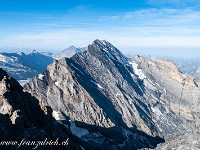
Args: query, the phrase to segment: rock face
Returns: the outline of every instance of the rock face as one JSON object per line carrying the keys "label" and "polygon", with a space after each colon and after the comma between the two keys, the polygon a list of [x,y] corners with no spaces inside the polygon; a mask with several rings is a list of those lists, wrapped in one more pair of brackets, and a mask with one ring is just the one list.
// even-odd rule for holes
{"label": "rock face", "polygon": [[[1,144],[0,145],[0,149],[17,149],[17,147],[20,149],[30,149],[34,148],[41,149],[54,149],[60,147],[55,145],[47,146],[40,146],[23,144],[19,146],[22,140],[25,141],[45,141],[46,137],[49,141],[51,140],[56,141],[58,138],[58,142],[64,141],[68,140],[68,144],[59,148],[67,149],[81,149],[81,146],[87,148],[85,144],[80,140],[72,135],[67,127],[67,123],[65,126],[55,120],[52,116],[52,109],[40,102],[35,98],[30,95],[29,93],[23,92],[23,89],[16,80],[8,76],[6,72],[0,69],[0,140]],[[13,144],[2,144],[6,141],[8,142],[13,140]]]}
{"label": "rock face", "polygon": [[[152,80],[156,83],[161,87],[162,91],[160,91],[159,98],[161,102],[165,103],[165,106],[167,106],[175,113],[187,120],[187,121],[195,125],[190,127],[190,130],[193,130],[200,131],[200,81],[197,79],[187,75],[180,73],[175,65],[172,61],[159,59],[157,58],[150,58],[135,57],[134,59],[138,64],[144,72],[148,79]],[[146,87],[150,89],[151,89],[151,87],[147,85]],[[194,127],[194,129],[191,128]]]}
{"label": "rock face", "polygon": [[184,150],[199,150],[200,148],[200,135],[198,134],[192,134],[191,133],[184,135],[180,135],[172,138],[169,140],[165,142],[167,143],[161,144],[155,149],[158,150],[169,150],[173,149],[180,150],[186,149]]}
{"label": "rock face", "polygon": [[95,145],[100,148],[121,149],[119,148],[128,149],[155,148],[157,144],[173,136],[189,132],[195,132],[199,131],[199,81],[181,74],[172,62],[159,59],[149,60],[139,57],[131,59],[126,58],[121,52],[107,41],[103,41],[95,40],[92,44],[88,46],[86,50],[80,53],[76,54],[70,58],[64,58],[54,61],[53,64],[49,65],[47,70],[40,75],[32,79],[29,83],[24,86],[25,90],[53,109],[54,117],[58,120],[71,120],[70,129],[71,133],[88,143]]}
{"label": "rock face", "polygon": [[[200,140],[198,135],[200,130],[200,81],[197,79],[188,75],[182,74],[177,68],[173,62],[169,60],[164,60],[156,58],[148,58],[137,56],[133,58],[133,61],[137,63],[139,68],[142,69],[146,77],[144,84],[146,88],[153,91],[157,93],[159,102],[157,105],[159,112],[161,112],[159,116],[159,120],[156,124],[162,129],[162,132],[165,136],[166,142],[156,149],[174,149],[172,148],[179,149],[199,149]],[[166,118],[168,119],[162,119],[167,117],[164,115],[171,115],[172,112],[177,117]],[[156,85],[160,87],[160,91],[155,91],[154,86]],[[167,113],[170,109],[171,113]],[[147,80],[151,81],[150,84]],[[164,105],[165,109],[163,110]]]}

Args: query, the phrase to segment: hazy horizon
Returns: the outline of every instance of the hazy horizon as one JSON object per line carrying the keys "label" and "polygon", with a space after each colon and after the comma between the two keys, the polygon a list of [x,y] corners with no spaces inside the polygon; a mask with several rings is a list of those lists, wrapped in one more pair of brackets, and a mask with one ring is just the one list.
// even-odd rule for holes
{"label": "hazy horizon", "polygon": [[[178,48],[165,48],[167,49],[171,49],[167,51],[163,48],[163,50],[164,51],[160,51],[161,48],[152,48],[152,50],[148,51],[148,48],[137,48],[130,50],[119,49],[120,48],[116,47],[124,54],[128,56],[138,55],[143,56],[152,56],[164,58],[174,58],[195,59],[200,59],[200,56],[197,55],[199,48],[191,48],[191,49],[190,51],[186,49]],[[65,48],[57,50],[48,49],[44,49],[20,48],[15,47],[13,48],[5,48],[1,49],[0,47],[0,53],[2,53],[6,52],[10,53],[15,52],[13,53],[19,52],[30,53],[35,50],[39,52],[46,52],[55,53],[53,54],[59,53],[68,47]],[[185,53],[180,52],[180,51],[184,51],[185,49]],[[85,46],[83,47],[85,47],[89,45],[89,44]],[[193,53],[191,53],[191,51],[192,49]],[[75,45],[73,45],[69,46],[70,47]],[[82,47],[78,47],[76,48],[80,48]]]}

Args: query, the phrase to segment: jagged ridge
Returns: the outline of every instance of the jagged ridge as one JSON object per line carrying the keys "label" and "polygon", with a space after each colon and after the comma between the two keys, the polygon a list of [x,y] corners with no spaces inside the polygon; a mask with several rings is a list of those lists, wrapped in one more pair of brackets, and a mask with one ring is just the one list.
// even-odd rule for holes
{"label": "jagged ridge", "polygon": [[[199,130],[196,119],[186,116],[184,111],[177,112],[176,105],[177,100],[176,95],[179,97],[178,102],[184,104],[186,100],[179,96],[180,93],[176,93],[180,87],[173,86],[174,89],[169,92],[172,84],[182,81],[181,75],[173,64],[169,62],[160,60],[151,61],[148,63],[141,58],[134,59],[134,60],[126,58],[120,51],[107,41],[95,40],[92,44],[88,46],[86,50],[77,54],[70,58],[64,58],[59,60],[48,66],[48,69],[39,76],[32,79],[29,83],[25,85],[25,89],[37,97],[40,101],[44,101],[48,105],[57,113],[57,120],[72,120],[70,128],[75,124],[83,134],[78,134],[71,129],[72,133],[83,140],[92,144],[99,145],[99,147],[122,148],[154,148],[158,143],[164,141],[159,136],[167,138],[174,134],[180,134],[188,132],[188,126],[191,132]],[[162,74],[165,78],[168,84],[163,84],[162,79]],[[190,105],[184,105],[187,111],[191,109]],[[194,88],[194,86],[186,87],[187,89]],[[196,103],[197,99],[191,102],[191,104]],[[163,69],[166,67],[170,68],[167,70]],[[183,95],[183,89],[180,94]],[[198,81],[194,82],[198,85]],[[195,117],[199,117],[198,113]],[[166,72],[172,69],[169,73]],[[146,68],[150,66],[151,68]]]}
{"label": "jagged ridge", "polygon": [[[30,95],[29,93],[23,92],[23,89],[18,82],[14,79],[8,76],[4,70],[0,69],[0,141],[15,141],[19,142],[15,145],[9,144],[11,145],[0,145],[0,149],[7,149],[11,150],[17,149],[18,145],[22,140],[27,141],[45,141],[46,137],[50,142],[50,139],[54,141],[58,139],[60,143],[67,140],[69,138],[68,142],[69,144],[65,146],[51,146],[45,145],[41,146],[39,145],[37,149],[54,149],[58,148],[71,149],[81,149],[80,145],[81,146],[87,149],[91,146],[87,145],[81,140],[75,137],[70,133],[68,128],[55,120],[52,115],[52,110],[49,106],[45,106],[44,103],[40,102],[35,98]],[[36,145],[22,145],[19,149],[31,149],[36,147]]]}

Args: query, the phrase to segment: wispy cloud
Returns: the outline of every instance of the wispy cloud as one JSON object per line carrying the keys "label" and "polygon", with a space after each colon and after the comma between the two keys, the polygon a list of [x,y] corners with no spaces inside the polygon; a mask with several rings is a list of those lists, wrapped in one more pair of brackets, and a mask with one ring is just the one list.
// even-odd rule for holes
{"label": "wispy cloud", "polygon": [[[82,11],[89,7],[78,7],[68,11],[65,15],[54,17],[55,16],[36,15],[36,21],[32,20],[21,26],[23,32],[13,33],[7,33],[7,36],[0,37],[0,45],[2,46],[13,45],[17,47],[30,47],[35,49],[39,49],[43,48],[56,50],[63,49],[68,46],[73,45],[82,47],[87,45],[97,38],[102,39],[106,39],[118,47],[125,52],[137,49],[171,49],[172,47],[177,48],[200,48],[200,11],[196,9],[188,8],[149,8],[125,12],[116,12],[112,15],[106,14],[103,16],[98,14],[90,15],[93,13],[89,11]],[[178,0],[174,0],[172,4],[178,3]],[[82,18],[79,14],[86,15]],[[32,16],[30,13],[24,16]],[[150,2],[153,4],[153,0],[151,0]]]}
{"label": "wispy cloud", "polygon": [[102,38],[103,33],[102,33],[99,31],[89,31],[78,29],[67,29],[65,30],[59,30],[48,32],[35,33],[33,34],[28,33],[16,34],[11,36],[3,37],[5,38],[0,38],[0,45],[3,47],[7,47],[7,45],[14,45],[17,47],[27,47],[35,49],[41,49],[41,48],[45,49],[56,50],[60,50],[66,48],[67,46],[74,45],[82,47],[82,46],[86,46],[86,43],[90,43],[95,39],[93,38],[99,36],[99,38]]}
{"label": "wispy cloud", "polygon": [[123,13],[111,16],[102,16],[100,19],[100,21],[105,21],[120,22],[126,24],[130,26],[138,25],[147,26],[149,25],[150,26],[152,25],[161,27],[164,26],[177,26],[178,24],[182,26],[185,26],[193,24],[194,25],[198,26],[198,24],[200,21],[200,11],[195,11],[191,9],[159,9],[153,8],[155,9],[143,9],[138,11],[128,12]]}
{"label": "wispy cloud", "polygon": [[148,4],[157,6],[166,7],[182,8],[187,7],[187,8],[189,7],[198,8],[200,5],[200,1],[198,0],[148,0],[147,4],[148,2]]}

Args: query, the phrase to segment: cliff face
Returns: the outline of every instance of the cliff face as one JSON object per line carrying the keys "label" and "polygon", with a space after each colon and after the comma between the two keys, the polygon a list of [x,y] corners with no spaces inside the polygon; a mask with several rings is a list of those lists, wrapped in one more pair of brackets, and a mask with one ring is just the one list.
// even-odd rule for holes
{"label": "cliff face", "polygon": [[195,134],[193,133],[189,133],[187,134],[181,135],[173,137],[172,137],[166,141],[166,143],[161,144],[155,149],[158,150],[174,149],[179,150],[187,149],[190,150],[196,150],[200,149],[200,137],[199,133]]}
{"label": "cliff face", "polygon": [[[20,149],[26,149],[35,148],[37,145],[29,145],[25,144],[20,146],[21,141],[43,141],[47,138],[48,141],[52,140],[54,141],[58,140],[60,142],[68,140],[69,144],[62,146],[62,148],[71,149],[69,148],[76,149],[81,149],[80,145],[82,144],[85,148],[84,142],[81,142],[81,140],[77,139],[70,133],[69,129],[55,120],[52,115],[52,110],[49,106],[45,106],[42,102],[39,102],[36,98],[32,97],[29,93],[23,92],[23,89],[16,80],[8,76],[6,72],[0,69],[0,139],[1,143],[0,148],[3,149],[15,149],[19,146]],[[41,146],[39,145],[37,149],[54,149],[60,147],[55,145],[50,146],[46,145]],[[18,144],[10,145],[2,144],[2,141],[16,141]]]}
{"label": "cliff face", "polygon": [[[189,127],[191,128],[186,130],[200,131],[200,81],[197,79],[187,75],[185,75],[179,72],[179,71],[173,62],[168,60],[164,60],[156,58],[148,58],[136,57],[132,59],[134,59],[144,71],[145,75],[150,79],[156,83],[160,85],[163,90],[160,95],[160,102],[165,103],[165,105],[169,107],[175,114],[177,114],[189,122],[190,122],[195,125]],[[146,86],[146,87],[150,89],[150,87]]]}
{"label": "cliff face", "polygon": [[[166,137],[166,143],[160,145],[157,149],[162,150],[175,148],[178,149],[200,149],[199,145],[200,141],[199,139],[200,123],[200,81],[197,79],[188,75],[182,74],[177,68],[173,62],[169,60],[163,60],[158,58],[144,57],[137,56],[131,59],[137,63],[139,68],[143,70],[148,80],[151,80],[150,84],[146,81],[145,87],[149,90],[154,90],[153,86],[157,84],[160,88],[159,93],[159,102],[158,106],[161,113],[158,118],[159,120],[156,124],[161,127],[163,132]],[[169,118],[163,122],[164,114],[162,109],[159,105],[162,104],[170,110],[174,115],[182,119],[180,121]],[[169,126],[171,129],[167,130]]]}
{"label": "cliff face", "polygon": [[176,69],[175,65],[171,62],[158,59],[152,60],[147,60],[138,56],[132,59],[126,58],[118,49],[106,41],[95,40],[92,44],[88,46],[86,50],[77,54],[70,58],[64,58],[59,60],[48,66],[47,70],[33,79],[24,86],[25,90],[53,109],[53,117],[64,123],[70,122],[70,130],[72,134],[88,143],[95,145],[100,148],[104,147],[115,148],[130,148],[134,149],[143,148],[153,148],[159,143],[165,141],[161,138],[166,138],[170,137],[174,134],[178,135],[187,132],[194,132],[199,130],[198,118],[199,102],[198,98],[191,100],[189,94],[196,98],[198,97],[199,81],[195,81],[189,77],[185,77]]}

